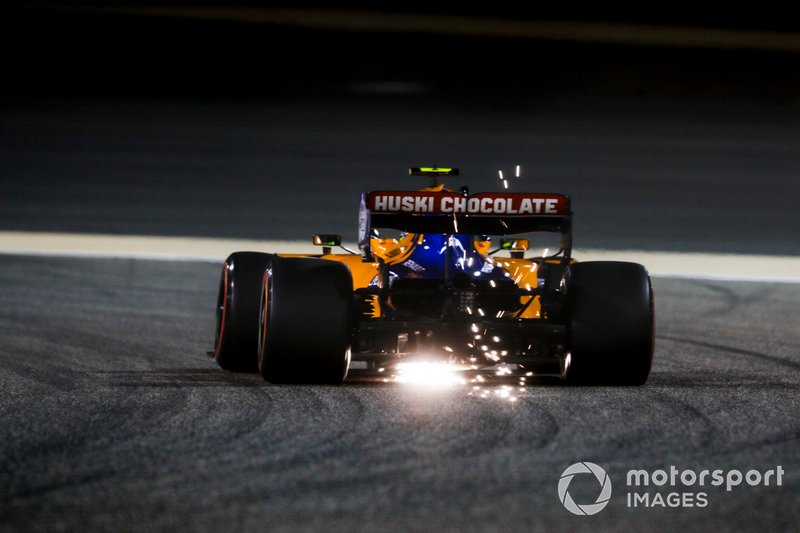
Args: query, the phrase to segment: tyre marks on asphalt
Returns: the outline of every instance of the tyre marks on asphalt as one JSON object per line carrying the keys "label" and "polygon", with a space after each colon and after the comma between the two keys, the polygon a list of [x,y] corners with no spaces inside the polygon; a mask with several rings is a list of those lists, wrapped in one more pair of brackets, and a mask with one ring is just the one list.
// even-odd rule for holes
{"label": "tyre marks on asphalt", "polygon": [[[108,529],[126,515],[151,528],[263,525],[263,516],[285,525],[325,527],[348,515],[370,523],[413,529],[421,519],[440,525],[500,524],[556,524],[564,517],[553,508],[555,481],[566,465],[590,459],[617,473],[628,468],[704,462],[706,466],[757,467],[794,458],[798,436],[798,334],[790,329],[800,286],[656,279],[658,329],[657,350],[650,382],[645,387],[565,387],[544,382],[513,390],[515,402],[499,393],[516,382],[498,378],[481,385],[488,394],[473,394],[473,383],[434,389],[354,378],[340,387],[275,386],[257,376],[222,372],[206,354],[212,339],[217,266],[99,260],[17,258],[7,260],[3,281],[11,279],[9,291],[1,291],[0,330],[7,342],[0,348],[0,373],[7,399],[0,407],[2,512],[54,528],[81,525]],[[30,304],[49,300],[58,306]]]}
{"label": "tyre marks on asphalt", "polygon": [[[700,334],[693,322],[696,318],[690,317],[685,326],[673,325],[670,330],[676,333],[657,335],[657,363],[643,394],[657,397],[663,404],[661,411],[668,419],[681,421],[677,431],[682,432],[685,426],[696,428],[683,438],[668,440],[683,447],[689,439],[705,434],[707,442],[697,442],[695,456],[723,456],[727,454],[740,455],[768,444],[786,446],[800,434],[800,423],[796,415],[800,399],[800,375],[798,362],[785,354],[776,355],[729,345],[737,342],[745,346],[753,342],[750,334],[759,328],[757,320],[743,330],[733,327],[731,336],[725,337],[726,343],[689,338]],[[763,301],[758,307],[750,303],[727,316],[731,325],[739,325],[742,316],[750,316],[756,308],[761,320],[768,319],[770,301]],[[710,325],[714,320],[708,319],[703,322],[708,328],[706,338],[719,338],[718,329]],[[748,300],[747,289],[741,291],[741,300]],[[705,302],[701,306],[714,306],[714,302]]]}
{"label": "tyre marks on asphalt", "polygon": [[771,363],[787,367],[800,372],[800,361],[790,360],[782,357],[755,351],[742,349],[722,344],[686,338],[682,338],[668,335],[660,335],[656,338],[663,340],[667,340],[682,344],[706,349],[715,351],[725,355],[734,354],[757,359]]}

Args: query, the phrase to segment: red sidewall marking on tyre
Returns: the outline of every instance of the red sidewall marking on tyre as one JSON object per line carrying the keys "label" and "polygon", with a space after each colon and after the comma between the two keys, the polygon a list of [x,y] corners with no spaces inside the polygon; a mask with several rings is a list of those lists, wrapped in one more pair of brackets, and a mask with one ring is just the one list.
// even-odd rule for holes
{"label": "red sidewall marking on tyre", "polygon": [[262,293],[263,292],[262,311],[261,318],[262,322],[261,341],[260,352],[262,355],[265,353],[267,332],[269,299],[269,273],[265,272],[264,276]]}
{"label": "red sidewall marking on tyre", "polygon": [[223,268],[223,305],[221,314],[222,314],[219,327],[217,344],[215,348],[215,357],[218,357],[220,352],[224,334],[228,303],[228,264],[226,263]]}

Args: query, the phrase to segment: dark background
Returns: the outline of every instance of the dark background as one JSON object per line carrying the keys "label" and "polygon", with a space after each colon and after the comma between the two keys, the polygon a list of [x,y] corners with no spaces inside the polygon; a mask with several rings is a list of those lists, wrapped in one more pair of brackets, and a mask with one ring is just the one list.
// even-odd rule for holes
{"label": "dark background", "polygon": [[585,96],[634,97],[686,96],[767,101],[778,104],[799,98],[796,53],[765,52],[744,49],[722,50],[657,46],[636,46],[530,39],[451,36],[445,23],[441,35],[368,31],[334,31],[256,22],[259,10],[291,9],[301,13],[306,9],[324,9],[336,12],[360,11],[499,19],[514,21],[608,23],[640,26],[733,29],[748,31],[796,32],[798,25],[796,18],[777,13],[727,9],[705,14],[692,9],[599,9],[577,10],[546,6],[530,8],[496,6],[476,8],[442,6],[420,2],[393,3],[339,2],[335,7],[319,2],[240,2],[223,5],[229,13],[238,11],[241,21],[189,19],[214,2],[171,2],[166,5],[185,9],[184,16],[135,15],[129,11],[161,6],[155,2],[103,4],[80,3],[80,8],[33,2],[23,7],[4,8],[3,25],[5,92],[28,95],[90,95],[270,97],[303,90],[313,93],[360,80],[391,79],[422,81],[455,93],[479,93],[487,98],[508,92],[536,99],[565,91]]}
{"label": "dark background", "polygon": [[[776,12],[728,9],[718,13],[653,8],[633,10],[486,7],[454,11],[420,2],[380,4],[266,3],[253,2],[224,7],[224,17],[199,18],[213,3],[177,2],[171,16],[141,14],[158,3],[71,6],[37,3],[3,9],[0,27],[4,71],[0,109],[0,229],[71,232],[305,239],[313,232],[337,232],[352,240],[360,190],[420,186],[403,176],[408,166],[434,164],[462,167],[461,183],[483,190],[497,189],[496,171],[522,164],[523,180],[513,188],[568,193],[574,198],[576,246],[795,255],[800,224],[796,173],[800,165],[800,47],[795,19]],[[464,20],[483,20],[490,30],[499,20],[551,25],[576,22],[607,29],[602,41],[455,35]],[[303,20],[315,8],[366,20],[358,30],[322,29],[297,25],[251,22],[276,9],[289,9]],[[438,17],[442,32],[380,32],[367,21],[377,12]],[[733,31],[737,46],[687,45],[683,28]],[[629,27],[670,31],[671,38],[653,45],[625,41]]]}

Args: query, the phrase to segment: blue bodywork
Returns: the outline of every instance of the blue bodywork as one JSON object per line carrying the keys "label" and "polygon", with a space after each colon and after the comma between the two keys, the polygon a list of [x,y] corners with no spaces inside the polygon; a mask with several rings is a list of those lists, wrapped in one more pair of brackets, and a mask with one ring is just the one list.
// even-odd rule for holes
{"label": "blue bodywork", "polygon": [[[478,252],[474,245],[474,236],[464,234],[424,234],[421,242],[415,239],[411,253],[403,262],[389,266],[389,287],[398,279],[451,280],[460,273],[466,274],[476,281],[499,280],[510,277],[504,268],[495,265]],[[372,285],[378,284],[378,277],[373,280]]]}

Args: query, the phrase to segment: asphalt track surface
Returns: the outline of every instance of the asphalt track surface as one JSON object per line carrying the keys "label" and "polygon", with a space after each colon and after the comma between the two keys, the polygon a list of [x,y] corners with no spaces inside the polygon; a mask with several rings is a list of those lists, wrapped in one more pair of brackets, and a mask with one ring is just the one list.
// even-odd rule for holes
{"label": "asphalt track surface", "polygon": [[[4,255],[0,272],[0,529],[10,531],[262,531],[528,531],[537,529],[586,531],[795,531],[800,517],[800,311],[800,284],[655,278],[657,334],[653,372],[647,386],[567,388],[546,380],[519,388],[517,380],[492,379],[480,384],[421,387],[354,376],[341,387],[273,386],[257,377],[222,372],[206,354],[212,344],[218,268],[214,263]],[[158,74],[180,65],[163,94],[134,96],[159,80],[142,78],[129,94],[88,98],[60,90],[100,65],[68,63],[78,50],[65,40],[65,51],[43,67],[64,63],[53,81],[39,62],[20,60],[34,75],[30,87],[49,80],[62,85],[29,98],[25,86],[0,104],[0,230],[266,239],[307,239],[312,232],[337,232],[352,241],[360,190],[417,186],[402,175],[408,165],[458,164],[472,190],[499,190],[495,171],[522,164],[523,178],[513,189],[564,192],[573,196],[576,247],[797,256],[800,210],[796,172],[800,165],[800,111],[790,57],[639,51],[614,63],[606,49],[585,56],[583,47],[547,63],[548,48],[525,49],[534,64],[516,84],[516,58],[488,68],[510,45],[498,43],[489,57],[469,54],[437,80],[438,69],[464,42],[442,43],[420,76],[399,75],[375,65],[388,46],[340,77],[316,63],[312,84],[295,64],[293,84],[265,95],[182,97],[178,77],[204,82],[201,59],[184,66],[185,48],[167,49]],[[628,469],[687,469],[785,470],[781,486],[649,488],[648,493],[707,492],[707,508],[628,508],[625,480]],[[556,490],[562,471],[579,460],[605,467],[614,486],[608,507],[593,517],[575,517],[562,507]],[[118,82],[147,73],[144,66],[125,61],[108,68]],[[592,502],[599,486],[584,477],[569,487],[581,503]],[[474,62],[490,74],[479,80],[444,79]],[[356,60],[336,46],[326,57],[338,68]],[[247,70],[257,51],[224,70],[230,77]],[[155,55],[176,29],[170,24],[153,47]],[[83,83],[102,86],[106,70]],[[319,87],[316,67],[333,76]],[[684,89],[703,84],[699,95]],[[212,54],[218,41],[200,50]]]}
{"label": "asphalt track surface", "polygon": [[[206,354],[213,340],[213,306],[218,267],[208,263],[4,256],[2,269],[0,373],[4,397],[1,404],[0,522],[7,531],[168,530],[468,531],[553,529],[618,531],[793,530],[800,510],[798,459],[800,377],[799,285],[657,279],[657,349],[650,381],[642,388],[571,388],[544,382],[520,388],[515,380],[433,387],[353,378],[342,386],[275,386],[256,376],[222,372]],[[628,469],[668,469],[671,464],[681,469],[786,469],[781,487],[705,488],[709,504],[704,509],[627,508],[625,479]],[[613,495],[606,509],[592,517],[574,517],[561,506],[556,490],[561,471],[576,461],[593,461],[606,469],[612,479]],[[595,480],[572,484],[585,489],[584,504],[597,497]]]}

